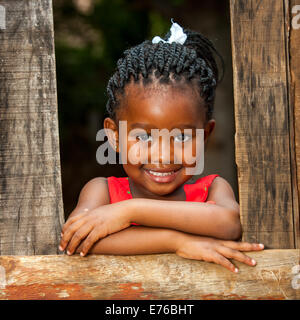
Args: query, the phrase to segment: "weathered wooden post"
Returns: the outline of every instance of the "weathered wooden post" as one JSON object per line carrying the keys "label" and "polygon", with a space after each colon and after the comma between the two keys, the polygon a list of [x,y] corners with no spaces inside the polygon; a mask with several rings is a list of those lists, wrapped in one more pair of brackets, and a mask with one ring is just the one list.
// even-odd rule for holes
{"label": "weathered wooden post", "polygon": [[[296,87],[297,80],[299,89],[299,79],[291,79],[291,71],[299,70],[299,42],[296,48],[295,39],[289,37],[297,32],[290,29],[290,21],[291,7],[298,1],[258,0],[230,0],[231,18],[235,115],[236,132],[235,136],[236,150],[236,161],[238,169],[241,215],[244,231],[244,240],[252,242],[258,241],[264,243],[267,248],[299,248],[299,213],[298,188],[300,180],[298,171],[298,185],[297,178],[295,152],[298,150],[298,168],[300,169],[299,147],[300,137],[296,136],[297,150],[295,150],[294,112],[299,123],[299,113],[291,89]],[[292,53],[291,61],[289,53]],[[299,90],[297,94],[299,100]]]}
{"label": "weathered wooden post", "polygon": [[[295,149],[296,167],[294,170],[294,174],[293,178],[296,179],[296,184],[298,188],[298,193],[296,189],[295,191],[296,193],[295,198],[298,194],[298,199],[300,199],[300,0],[290,0],[289,5],[290,20],[288,26],[288,30],[290,31],[289,42],[290,71],[290,94],[291,104],[293,107],[293,112],[292,116],[294,120],[294,139],[292,139],[293,144],[292,145]],[[299,214],[297,219],[297,212],[296,210],[294,216],[296,235],[296,247],[300,249]]]}
{"label": "weathered wooden post", "polygon": [[0,110],[0,255],[31,255],[52,254],[59,253],[57,249],[63,217],[58,126],[53,21],[51,0],[34,1],[2,0],[0,4]]}
{"label": "weathered wooden post", "polygon": [[240,271],[235,274],[214,263],[185,259],[172,254],[128,256],[90,255],[84,258],[78,256],[56,255],[60,229],[63,222],[63,209],[61,191],[53,34],[52,11],[52,0],[8,0],[0,2],[0,212],[0,299],[140,299],[300,299],[300,266],[298,249],[299,223],[300,158],[299,63],[299,29],[291,29],[291,10],[298,0],[230,0],[231,17],[236,125],[236,161],[238,166],[241,212],[244,231],[244,240],[263,242],[270,250],[247,253],[257,261],[257,266],[253,267],[234,261]]}

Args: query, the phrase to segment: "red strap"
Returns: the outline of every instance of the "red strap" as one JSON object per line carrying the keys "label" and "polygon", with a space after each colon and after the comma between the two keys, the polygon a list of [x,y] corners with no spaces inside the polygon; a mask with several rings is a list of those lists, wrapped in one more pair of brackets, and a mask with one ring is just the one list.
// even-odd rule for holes
{"label": "red strap", "polygon": [[112,176],[107,178],[109,190],[110,199],[110,203],[113,203],[129,199],[132,199],[132,196],[130,190],[128,179],[127,177],[123,177],[119,178]]}
{"label": "red strap", "polygon": [[217,174],[213,174],[203,177],[199,178],[194,184],[190,184],[184,185],[184,190],[186,194],[186,201],[201,202],[205,202],[207,198],[210,185],[217,176],[220,176]]}
{"label": "red strap", "polygon": [[[110,199],[110,203],[113,203],[129,199],[132,199],[132,196],[129,185],[128,177],[122,177],[118,178],[113,176],[107,178],[109,190]],[[135,223],[131,223],[131,225],[140,225]]]}

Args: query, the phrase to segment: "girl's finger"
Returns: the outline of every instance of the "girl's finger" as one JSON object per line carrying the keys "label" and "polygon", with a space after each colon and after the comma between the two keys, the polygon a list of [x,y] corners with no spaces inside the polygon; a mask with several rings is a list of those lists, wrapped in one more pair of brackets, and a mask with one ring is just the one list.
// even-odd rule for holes
{"label": "girl's finger", "polygon": [[219,246],[218,248],[217,246],[217,251],[224,256],[228,258],[231,258],[241,262],[247,264],[251,266],[255,266],[256,265],[256,261],[255,260],[240,252],[236,250],[223,246]]}
{"label": "girl's finger", "polygon": [[221,240],[220,243],[224,246],[228,247],[235,250],[244,251],[254,251],[263,250],[265,245],[256,243],[243,242],[235,241]]}
{"label": "girl's finger", "polygon": [[80,219],[84,216],[88,215],[87,214],[86,212],[81,212],[69,218],[68,219],[64,225],[63,225],[61,233],[64,234],[66,230],[67,229],[74,223]]}
{"label": "girl's finger", "polygon": [[78,246],[85,237],[90,233],[93,228],[93,225],[91,224],[84,224],[83,226],[76,231],[73,235],[66,248],[67,252],[68,255],[72,255],[75,251]]}
{"label": "girl's finger", "polygon": [[101,238],[105,237],[107,234],[99,229],[93,229],[85,240],[84,240],[81,252],[80,253],[81,256],[85,256],[94,244]]}
{"label": "girl's finger", "polygon": [[84,219],[80,219],[69,226],[69,228],[64,231],[66,232],[64,232],[60,242],[59,248],[61,251],[65,250],[65,249],[73,235],[85,222],[85,220]]}
{"label": "girl's finger", "polygon": [[217,264],[221,265],[230,271],[236,273],[238,272],[238,269],[226,258],[222,255],[215,251],[214,251],[210,254],[212,260],[211,261],[215,262]]}

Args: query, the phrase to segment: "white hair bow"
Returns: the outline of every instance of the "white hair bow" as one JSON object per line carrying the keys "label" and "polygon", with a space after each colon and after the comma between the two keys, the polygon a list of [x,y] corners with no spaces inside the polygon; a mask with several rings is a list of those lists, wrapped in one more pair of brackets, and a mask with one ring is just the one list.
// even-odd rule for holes
{"label": "white hair bow", "polygon": [[173,21],[171,18],[172,25],[170,29],[171,33],[171,35],[167,41],[164,40],[158,36],[156,36],[152,39],[152,43],[154,44],[159,42],[162,41],[165,43],[169,43],[176,42],[182,44],[186,41],[187,37],[187,35],[183,32],[183,28],[178,24],[173,22]]}

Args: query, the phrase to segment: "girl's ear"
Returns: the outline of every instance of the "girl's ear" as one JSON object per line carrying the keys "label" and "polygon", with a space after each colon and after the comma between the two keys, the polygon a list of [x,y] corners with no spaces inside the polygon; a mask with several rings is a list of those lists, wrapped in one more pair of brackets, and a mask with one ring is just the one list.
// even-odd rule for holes
{"label": "girl's ear", "polygon": [[212,119],[208,121],[207,122],[204,129],[204,141],[206,142],[208,138],[214,129],[215,125],[215,121],[216,120]]}
{"label": "girl's ear", "polygon": [[117,152],[118,152],[119,148],[119,141],[118,128],[114,120],[108,117],[104,119],[104,123],[103,124],[106,135],[107,135],[110,146]]}

